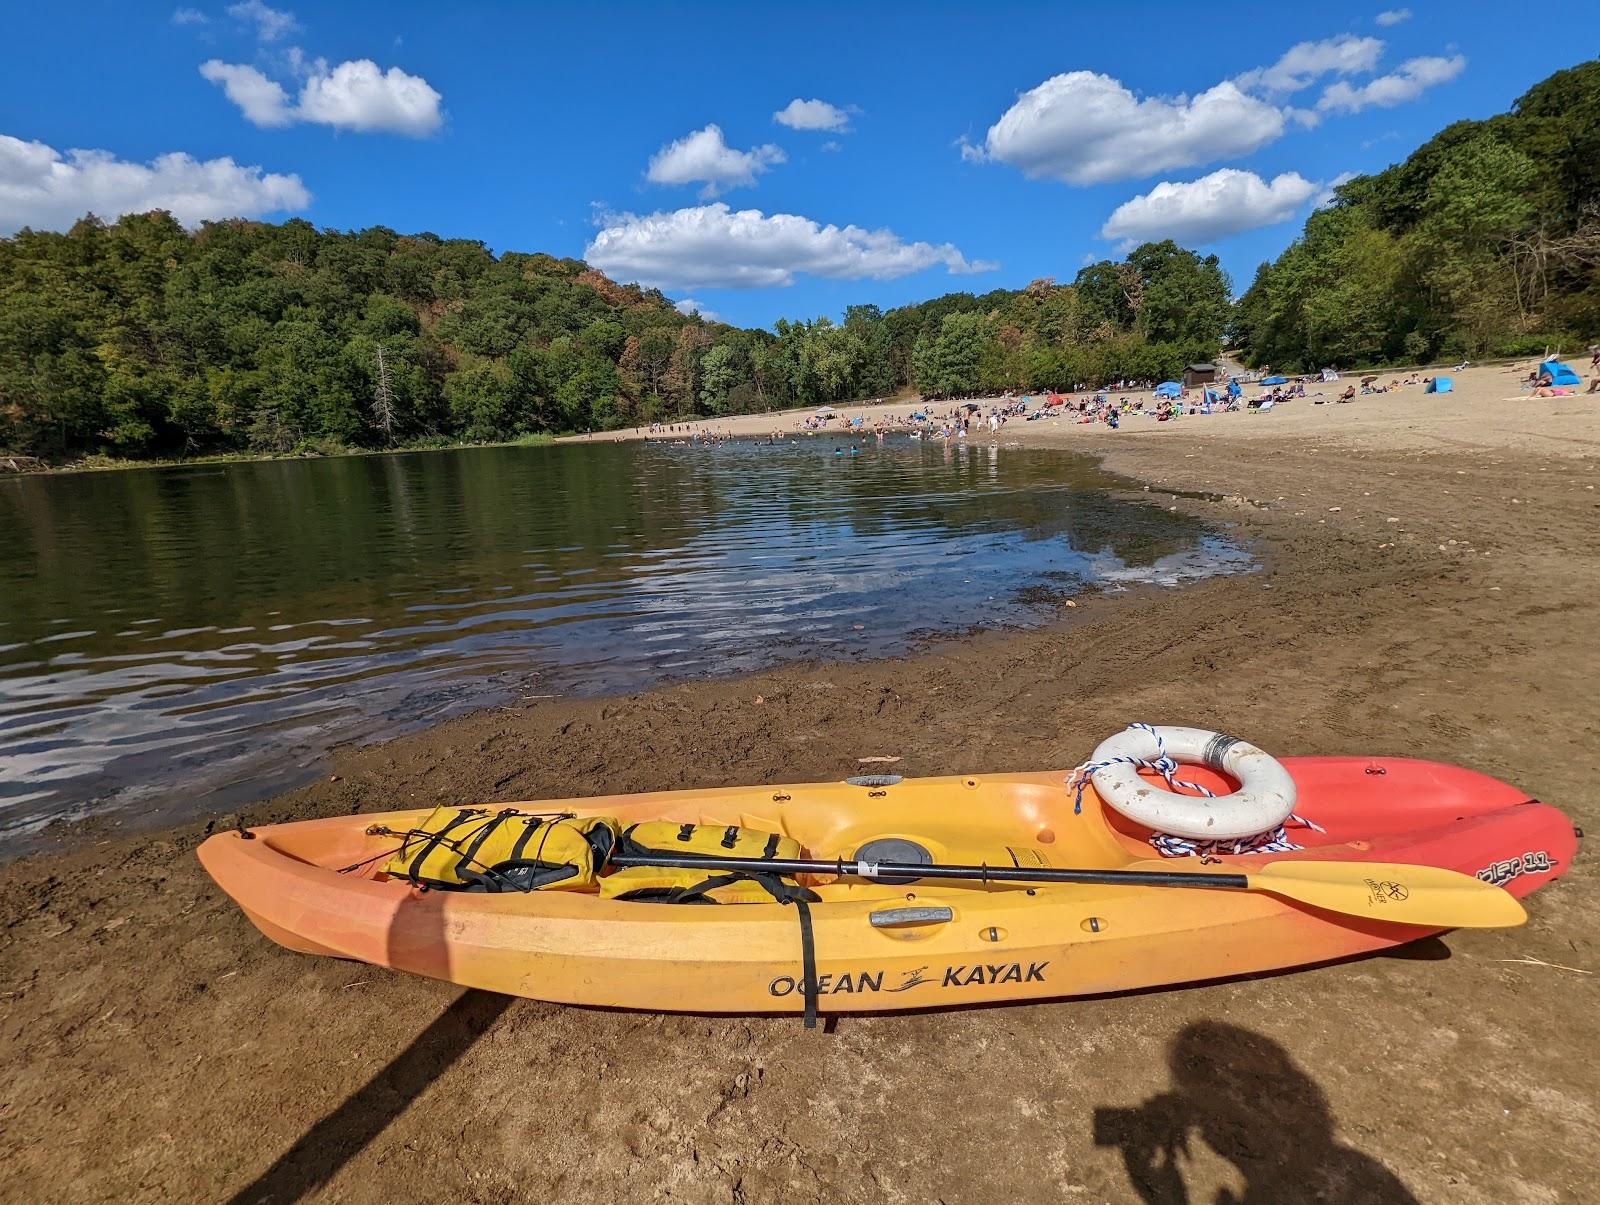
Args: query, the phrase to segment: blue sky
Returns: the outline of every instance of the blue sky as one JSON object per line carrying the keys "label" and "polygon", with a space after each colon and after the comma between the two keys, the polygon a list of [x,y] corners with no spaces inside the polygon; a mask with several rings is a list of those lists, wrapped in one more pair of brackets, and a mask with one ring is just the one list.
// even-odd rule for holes
{"label": "blue sky", "polygon": [[6,71],[0,75],[0,229],[65,227],[74,213],[167,205],[188,222],[239,213],[350,229],[374,224],[484,240],[491,248],[585,256],[622,280],[639,277],[732,323],[837,314],[855,300],[892,305],[957,289],[1016,287],[1042,275],[1068,281],[1086,260],[1115,254],[1126,241],[1167,235],[1219,255],[1242,291],[1259,261],[1281,250],[1330,181],[1393,163],[1450,121],[1500,112],[1532,83],[1583,58],[1573,39],[1546,39],[1543,29],[1584,29],[1593,12],[1575,2],[1532,5],[1513,21],[1502,4],[1395,3],[1356,7],[1269,4],[771,5],[305,4],[192,0],[185,4],[8,5]]}

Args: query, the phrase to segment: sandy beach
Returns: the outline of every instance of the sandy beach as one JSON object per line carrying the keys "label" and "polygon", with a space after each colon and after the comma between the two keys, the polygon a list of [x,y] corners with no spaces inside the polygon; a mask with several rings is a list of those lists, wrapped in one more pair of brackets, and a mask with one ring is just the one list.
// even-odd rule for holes
{"label": "sandy beach", "polygon": [[[1357,448],[1467,449],[1471,447],[1555,451],[1585,438],[1582,418],[1600,406],[1600,394],[1534,398],[1524,382],[1539,361],[1531,360],[1462,369],[1422,368],[1376,374],[1379,385],[1436,375],[1450,375],[1453,389],[1445,394],[1428,394],[1421,383],[1399,386],[1392,391],[1359,396],[1346,404],[1335,401],[1344,389],[1372,373],[1351,374],[1331,383],[1307,384],[1307,395],[1262,414],[1248,411],[1190,416],[1162,423],[1146,417],[1129,417],[1117,432],[1067,416],[1031,422],[1012,419],[999,431],[999,441],[1048,445],[1068,440],[1100,451],[1099,440],[1110,450],[1118,437],[1141,435],[1188,441],[1198,438],[1272,442],[1333,434],[1343,446]],[[647,439],[670,441],[694,437],[768,438],[842,438],[871,433],[876,423],[899,423],[918,410],[942,417],[966,402],[925,402],[916,398],[839,405],[823,430],[803,431],[803,421],[819,413],[813,408],[678,423],[670,434],[636,428],[564,438],[556,442],[621,441]],[[1152,403],[1150,392],[1108,392],[1112,399],[1130,398],[1140,407]],[[1007,398],[971,398],[984,411]],[[976,443],[992,440],[987,429],[970,436]],[[1245,386],[1246,399],[1267,391],[1258,386]],[[845,429],[839,420],[859,420],[859,429]]]}
{"label": "sandy beach", "polygon": [[[1600,1092],[1591,1054],[1600,1040],[1600,881],[1589,858],[1532,900],[1525,928],[1445,934],[1390,955],[1271,977],[1040,1005],[846,1018],[810,1034],[795,1019],[649,1015],[509,1000],[368,967],[294,955],[264,940],[199,870],[193,847],[225,819],[133,836],[106,822],[56,830],[57,850],[0,868],[0,1126],[8,1151],[0,1192],[5,1201],[328,1200],[588,1198],[677,1201],[1117,1201],[1193,1199],[1299,1200],[1314,1181],[1338,1199],[1556,1203],[1590,1198]],[[1279,754],[1389,754],[1460,763],[1514,783],[1596,828],[1593,599],[1600,585],[1600,396],[1519,397],[1521,366],[1465,369],[1446,396],[1411,387],[1338,405],[1297,400],[1272,412],[1130,420],[1118,431],[1057,420],[1006,425],[998,444],[1070,447],[1100,456],[1136,497],[1203,517],[1253,544],[1264,570],[1175,589],[1085,597],[1036,630],[955,632],[904,658],[808,665],[597,700],[545,699],[473,714],[412,737],[343,753],[315,785],[243,811],[247,824],[393,807],[841,777],[884,755],[905,775],[1072,767],[1103,737],[1133,720],[1227,728]],[[1206,1113],[1177,1119],[1185,1153],[1171,1156],[1173,1134],[1119,1129],[1120,1111],[1166,1099],[1186,1061],[1223,1043],[1233,1054]],[[794,417],[762,416],[708,424],[736,435],[793,430]]]}

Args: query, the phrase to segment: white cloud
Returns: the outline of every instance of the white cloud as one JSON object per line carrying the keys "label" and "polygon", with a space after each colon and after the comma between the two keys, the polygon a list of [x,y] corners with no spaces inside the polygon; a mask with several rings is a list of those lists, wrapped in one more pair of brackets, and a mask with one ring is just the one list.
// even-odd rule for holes
{"label": "white cloud", "polygon": [[1080,185],[1146,176],[1166,169],[1185,167],[1246,154],[1281,136],[1286,118],[1277,108],[1244,92],[1234,82],[1224,82],[1195,96],[1139,98],[1115,78],[1080,70],[1050,78],[1022,96],[988,131],[982,148],[963,143],[961,153],[966,160],[993,159],[1017,168],[1030,178],[1049,177]]}
{"label": "white cloud", "polygon": [[827,140],[820,145],[819,149],[824,152],[835,153],[842,150],[842,144],[835,140]]}
{"label": "white cloud", "polygon": [[1391,27],[1410,19],[1413,12],[1408,8],[1381,11],[1375,18],[1375,22],[1381,27]]}
{"label": "white cloud", "polygon": [[423,79],[393,67],[384,72],[371,60],[346,61],[330,68],[323,59],[307,64],[292,50],[290,60],[306,73],[297,101],[291,106],[283,86],[252,66],[209,60],[199,68],[203,77],[222,86],[226,95],[254,125],[272,127],[307,121],[360,132],[387,131],[420,137],[435,133],[443,122],[440,94]]}
{"label": "white cloud", "polygon": [[1270,95],[1285,96],[1306,88],[1324,75],[1366,73],[1375,69],[1385,45],[1379,38],[1346,35],[1324,40],[1301,42],[1290,48],[1270,67],[1258,68],[1236,77],[1235,82],[1245,90],[1259,90]]}
{"label": "white cloud", "polygon": [[1353,87],[1342,80],[1326,88],[1317,104],[1318,111],[1354,113],[1368,107],[1389,108],[1413,100],[1428,88],[1455,78],[1464,68],[1466,60],[1460,55],[1449,57],[1422,57],[1406,60],[1395,73],[1375,78],[1360,87]]}
{"label": "white cloud", "polygon": [[298,176],[266,173],[259,166],[242,166],[225,157],[200,162],[181,151],[162,155],[146,164],[120,160],[108,151],[73,149],[64,154],[43,143],[0,135],[0,235],[24,226],[62,230],[89,211],[109,221],[124,214],[165,208],[186,225],[210,219],[303,209],[312,198]]}
{"label": "white cloud", "polygon": [[435,133],[442,123],[441,95],[420,77],[411,75],[394,66],[383,72],[369,59],[342,62],[330,70],[320,59],[302,87],[298,109],[301,120],[364,132],[387,131],[419,137]]}
{"label": "white cloud", "polygon": [[171,16],[172,23],[180,26],[208,24],[210,19],[204,12],[191,8],[181,7],[174,10]]}
{"label": "white cloud", "polygon": [[1170,238],[1185,243],[1207,243],[1232,234],[1285,221],[1316,193],[1318,186],[1295,173],[1282,173],[1269,183],[1253,172],[1225,168],[1187,183],[1162,182],[1149,192],[1123,203],[1110,216],[1101,230],[1101,237],[1133,243]]}
{"label": "white cloud", "polygon": [[685,316],[696,315],[709,322],[721,321],[719,316],[713,311],[705,307],[698,301],[691,298],[684,298],[673,303],[676,310]]}
{"label": "white cloud", "polygon": [[200,66],[200,75],[209,81],[221,85],[227,98],[235,104],[252,124],[262,127],[275,127],[290,124],[296,117],[289,107],[284,87],[253,67],[240,64],[228,64],[213,58]]}
{"label": "white cloud", "polygon": [[844,132],[848,129],[849,111],[819,99],[806,100],[796,97],[785,108],[774,113],[773,120],[792,129]]}
{"label": "white cloud", "polygon": [[263,42],[272,42],[301,28],[292,13],[271,8],[260,0],[242,0],[242,2],[230,5],[227,10],[228,15],[240,21],[255,24],[258,39]]}
{"label": "white cloud", "polygon": [[822,225],[804,216],[747,210],[735,211],[722,203],[644,215],[608,215],[584,253],[587,261],[617,280],[632,280],[666,289],[788,287],[799,273],[835,279],[890,279],[940,265],[952,273],[991,271],[998,265],[967,259],[954,245],[905,241],[887,229],[871,231],[855,226]]}
{"label": "white cloud", "polygon": [[711,124],[661,148],[650,160],[646,179],[657,184],[678,185],[696,182],[703,183],[702,197],[711,198],[732,187],[754,184],[756,176],[773,164],[783,163],[786,157],[779,147],[769,144],[742,151],[728,146],[719,125]]}
{"label": "white cloud", "polygon": [[1336,189],[1355,178],[1359,174],[1350,170],[1340,173],[1322,187],[1314,201],[1313,208],[1318,210],[1327,208],[1337,201]]}

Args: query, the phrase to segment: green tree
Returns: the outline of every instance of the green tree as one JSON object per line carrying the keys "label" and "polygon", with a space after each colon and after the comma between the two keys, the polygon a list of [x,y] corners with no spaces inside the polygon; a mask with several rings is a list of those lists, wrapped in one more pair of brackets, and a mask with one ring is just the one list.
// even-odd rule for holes
{"label": "green tree", "polygon": [[914,359],[917,387],[926,396],[940,397],[965,396],[977,393],[980,381],[980,367],[988,331],[988,321],[981,315],[973,313],[952,313],[943,318],[937,336],[919,341]]}

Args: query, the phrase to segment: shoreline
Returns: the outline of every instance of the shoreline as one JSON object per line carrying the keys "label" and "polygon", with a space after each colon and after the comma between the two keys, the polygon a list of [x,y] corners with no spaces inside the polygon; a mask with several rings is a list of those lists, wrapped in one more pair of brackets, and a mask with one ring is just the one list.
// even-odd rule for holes
{"label": "shoreline", "polygon": [[[214,1197],[249,1187],[301,1138],[340,1139],[318,1125],[341,1118],[365,1135],[317,1181],[338,1197],[378,1200],[390,1173],[420,1153],[458,1195],[571,1191],[716,1199],[736,1180],[747,1197],[881,1195],[880,1170],[893,1165],[905,1197],[1039,1199],[1038,1169],[992,1161],[998,1143],[1036,1149],[1052,1189],[1102,1200],[1135,1199],[1119,1151],[1094,1144],[1093,1110],[1136,1106],[1169,1083],[1164,1051],[1196,1023],[1234,1023],[1293,1061],[1342,1140],[1383,1163],[1420,1199],[1490,1200],[1581,1196],[1589,1177],[1583,1140],[1600,1110],[1600,1090],[1571,1053],[1595,1041],[1589,979],[1560,967],[1600,970],[1600,893],[1589,861],[1535,897],[1524,929],[1447,934],[1406,955],[1159,993],[981,1010],[845,1018],[821,1048],[782,1018],[660,1016],[481,1001],[447,985],[285,952],[263,940],[199,872],[191,848],[220,818],[145,835],[90,834],[94,842],[0,867],[6,958],[5,1082],[17,1193],[35,1199]],[[1595,827],[1591,635],[1583,619],[1600,584],[1600,403],[1567,396],[1499,410],[1495,369],[1456,395],[1383,394],[1351,404],[1099,427],[1000,433],[999,444],[1089,451],[1162,504],[1227,524],[1258,547],[1262,571],[1131,596],[1094,596],[1038,628],[958,636],[898,658],[784,667],[593,700],[543,700],[464,716],[418,734],[341,754],[317,783],[238,812],[247,823],[403,806],[843,777],[866,756],[898,756],[905,775],[1069,767],[1129,720],[1228,728],[1279,754],[1408,754],[1491,772]],[[988,1102],[955,1120],[939,1092],[907,1097],[899,1072],[906,1051],[955,1098]],[[585,1137],[570,1169],[551,1168],[536,1153],[575,1122]],[[1221,1167],[1192,1165],[1191,1194],[1228,1185]],[[417,1034],[458,1035],[405,1072]],[[538,1059],[539,1092],[505,1092],[534,1056]],[[134,1126],[154,1098],[164,1109],[160,1135]],[[75,1141],[49,1122],[71,1103]]]}
{"label": "shoreline", "polygon": [[[195,466],[311,461],[356,457],[368,457],[511,447],[548,446],[559,441],[560,437],[542,433],[505,441],[382,448],[340,446],[337,450],[282,453],[233,452],[191,457],[120,460],[103,456],[89,457],[62,465],[40,461],[40,466],[7,470],[0,474],[0,480],[104,472],[180,468]],[[0,463],[10,459],[35,461],[34,457],[8,457],[0,452]]]}
{"label": "shoreline", "polygon": [[[1557,397],[1535,398],[1522,385],[1528,362],[1515,361],[1473,366],[1450,374],[1454,387],[1446,394],[1427,394],[1420,382],[1340,403],[1336,398],[1347,385],[1360,384],[1360,375],[1343,375],[1337,382],[1307,383],[1307,395],[1265,412],[1247,411],[1186,416],[1166,423],[1141,415],[1127,416],[1115,432],[1099,423],[1083,424],[1064,416],[1033,421],[1011,418],[995,436],[975,428],[965,445],[1065,446],[1097,454],[1113,454],[1121,445],[1152,437],[1171,441],[1199,437],[1208,447],[1214,438],[1272,443],[1287,437],[1329,438],[1358,448],[1431,448],[1441,439],[1467,446],[1562,452],[1575,439],[1600,448],[1594,435],[1568,435],[1567,430],[1591,431],[1587,418],[1600,408],[1600,395],[1578,391]],[[969,401],[986,410],[1009,399],[986,397],[929,403],[900,400],[835,407],[840,418],[862,418],[859,430],[835,426],[812,432],[797,431],[797,423],[816,412],[810,408],[767,414],[697,419],[679,423],[679,434],[654,434],[642,427],[557,438],[556,443],[640,442],[673,443],[703,435],[733,438],[763,438],[776,432],[787,439],[870,438],[874,421],[902,419],[920,408],[942,415]],[[1416,376],[1421,370],[1378,374],[1380,385]],[[1149,392],[1111,393],[1143,404]],[[1561,430],[1538,430],[1552,420]],[[1258,392],[1254,386],[1245,388],[1246,399]],[[906,437],[891,428],[888,438]]]}
{"label": "shoreline", "polygon": [[[329,459],[350,456],[377,456],[585,442],[668,442],[667,437],[651,434],[647,428],[624,428],[615,430],[578,433],[541,432],[501,441],[373,448],[342,446],[336,450],[282,453],[239,451],[184,457],[123,460],[101,454],[58,465],[32,456],[11,456],[0,450],[0,465],[9,460],[34,462],[33,466],[0,471],[0,478],[244,463]],[[670,425],[698,432],[738,429],[738,435],[766,435],[776,422],[781,432],[792,437],[796,420],[811,416],[821,407],[801,406],[780,410],[675,420]],[[1491,372],[1522,376],[1540,357],[1524,357],[1480,362],[1460,371],[1447,365],[1352,368],[1340,375],[1340,386],[1373,374],[1385,378],[1402,378],[1426,373],[1473,374]],[[861,399],[833,404],[836,412],[874,418],[904,416],[921,409],[945,410],[970,400],[986,407],[1008,399],[992,396],[929,402],[914,394],[881,399]],[[1150,391],[1131,390],[1106,392],[1143,401]],[[837,429],[811,435],[845,434]],[[1074,398],[1092,395],[1081,391]],[[1577,353],[1567,358],[1579,362]]]}

